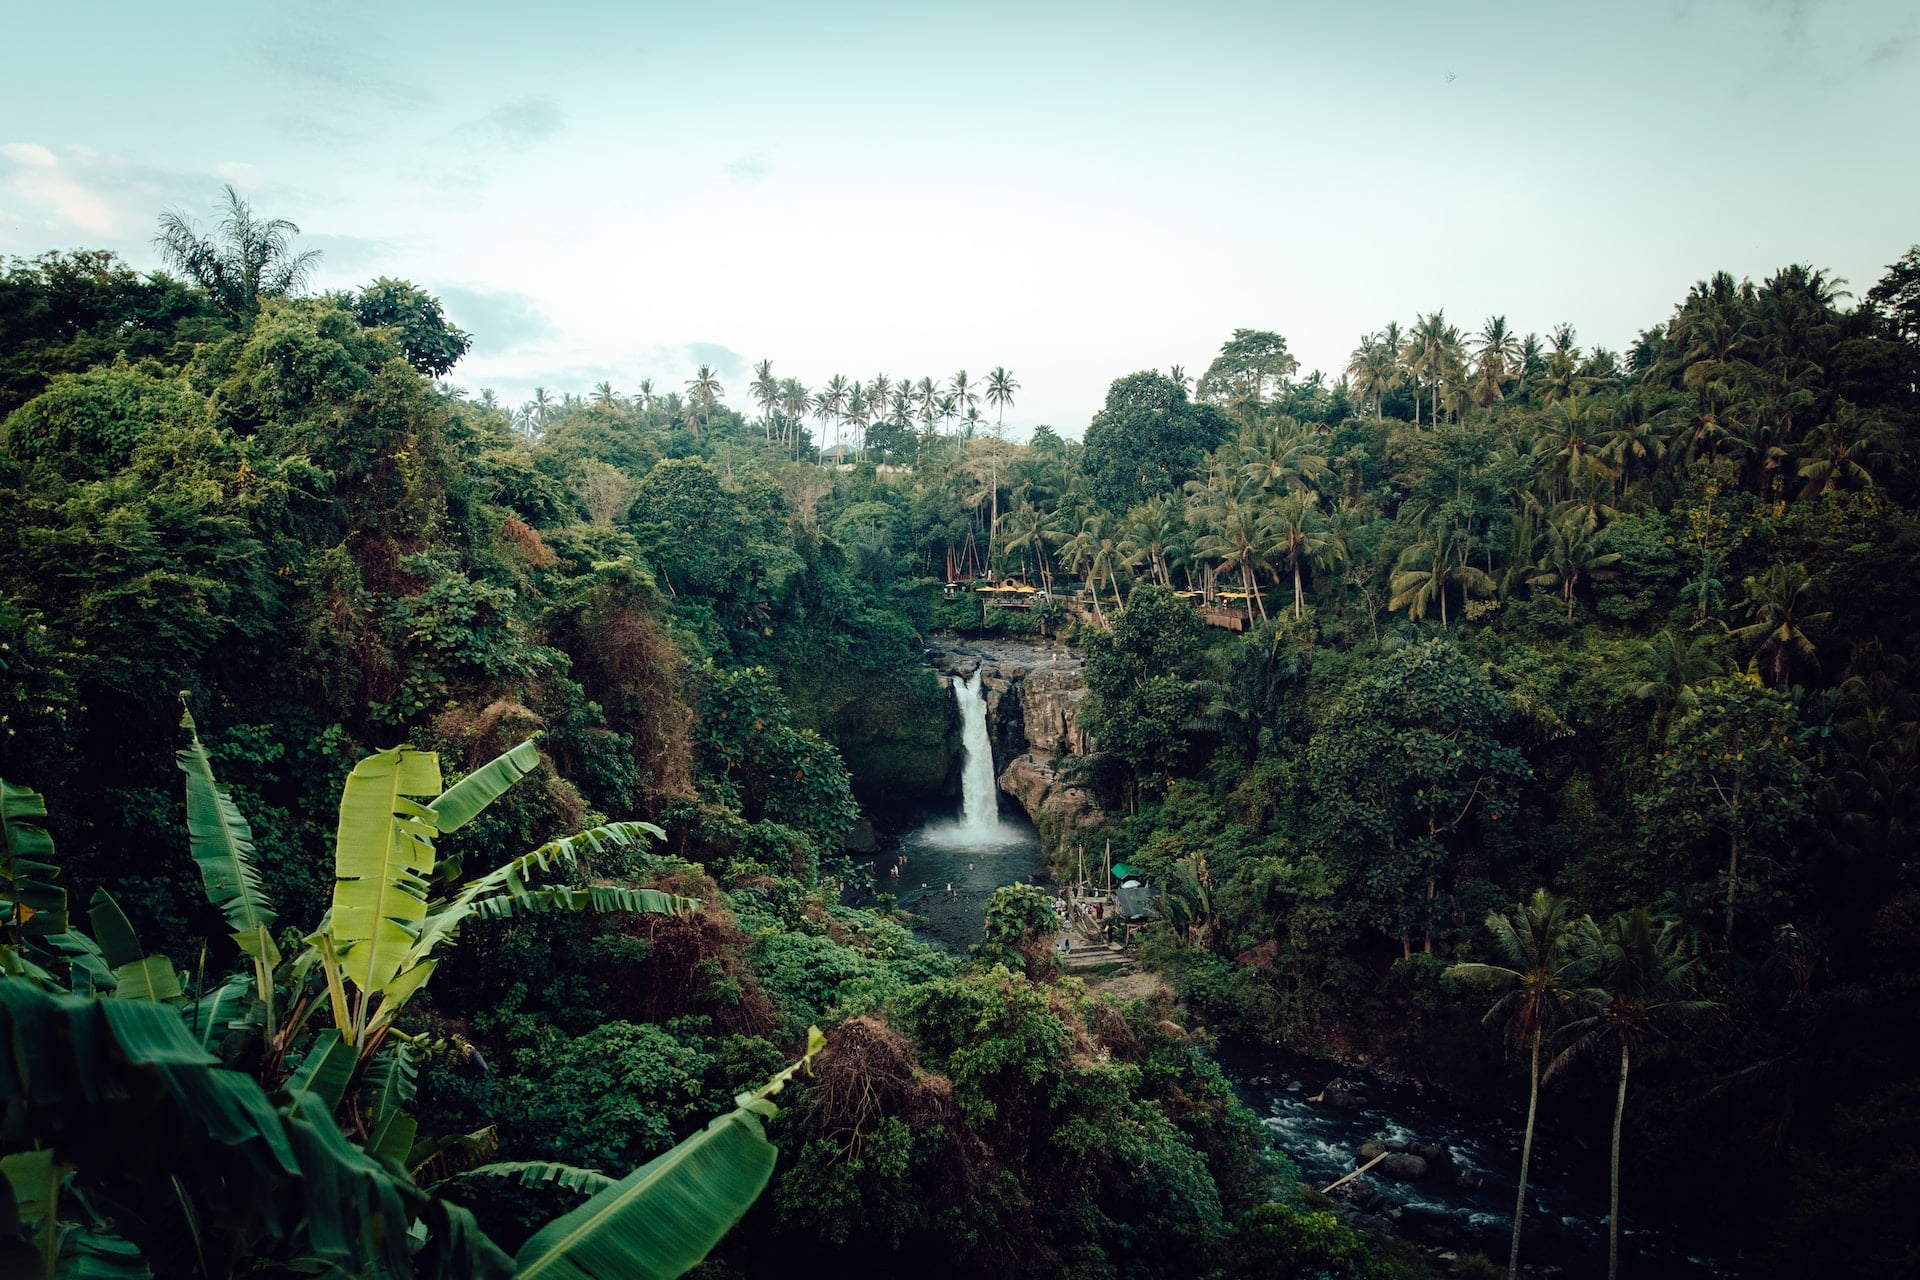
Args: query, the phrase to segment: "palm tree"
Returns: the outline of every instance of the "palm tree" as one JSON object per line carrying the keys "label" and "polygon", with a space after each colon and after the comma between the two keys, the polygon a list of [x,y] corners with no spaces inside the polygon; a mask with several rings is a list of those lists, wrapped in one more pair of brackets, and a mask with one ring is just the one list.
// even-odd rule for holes
{"label": "palm tree", "polygon": [[1011,373],[1003,367],[996,367],[988,374],[986,396],[988,403],[997,409],[996,436],[1004,433],[1004,410],[1013,405],[1016,393],[1021,386]]}
{"label": "palm tree", "polygon": [[287,219],[257,220],[246,202],[230,184],[225,186],[223,214],[214,236],[201,236],[196,225],[179,211],[162,212],[155,242],[165,260],[210,294],[220,306],[240,317],[253,316],[263,298],[292,294],[300,289],[320,256],[318,249],[292,253],[291,237],[300,234],[300,227]]}
{"label": "palm tree", "polygon": [[1410,618],[1421,620],[1437,600],[1443,627],[1449,626],[1448,595],[1451,588],[1458,586],[1464,603],[1469,596],[1486,597],[1495,593],[1495,582],[1488,573],[1466,562],[1467,548],[1464,535],[1457,529],[1434,523],[1423,537],[1401,552],[1389,581],[1389,610],[1407,609]]}
{"label": "palm tree", "polygon": [[1485,410],[1504,397],[1504,382],[1515,376],[1522,354],[1519,340],[1508,327],[1505,316],[1492,316],[1486,321],[1476,339],[1474,350],[1475,364],[1475,380],[1472,390],[1474,400]]}
{"label": "palm tree", "polygon": [[1232,490],[1206,489],[1195,495],[1202,499],[1195,512],[1205,532],[1195,548],[1201,556],[1218,562],[1221,573],[1240,572],[1246,596],[1247,623],[1252,624],[1257,606],[1261,620],[1266,620],[1264,601],[1258,586],[1257,568],[1267,567],[1264,549],[1267,543],[1258,507],[1242,501]]}
{"label": "palm tree", "polygon": [[1184,394],[1190,394],[1193,379],[1185,370],[1183,366],[1177,364],[1169,367],[1168,378],[1177,385]]}
{"label": "palm tree", "polygon": [[[1608,1280],[1617,1279],[1620,1212],[1619,1190],[1623,1119],[1633,1052],[1669,1028],[1713,1008],[1712,1002],[1691,998],[1690,984],[1697,963],[1684,945],[1682,929],[1673,921],[1656,924],[1647,908],[1639,907],[1611,918],[1604,936],[1587,944],[1598,949],[1601,974],[1598,988],[1591,995],[1594,1011],[1567,1024],[1561,1033],[1566,1045],[1546,1070],[1549,1080],[1573,1059],[1610,1041],[1619,1047],[1618,1085],[1612,1132],[1609,1229]],[[1581,922],[1586,930],[1594,928],[1589,920]]]}
{"label": "palm tree", "polygon": [[1498,964],[1466,963],[1448,967],[1445,975],[1451,978],[1491,988],[1500,993],[1483,1021],[1503,1020],[1510,1043],[1530,1053],[1530,1093],[1507,1275],[1517,1276],[1520,1241],[1541,1078],[1541,1051],[1543,1042],[1581,998],[1582,985],[1596,962],[1589,927],[1584,929],[1572,918],[1570,902],[1540,889],[1510,915],[1490,912],[1485,923],[1493,938]]}
{"label": "palm tree", "polygon": [[698,436],[701,424],[707,423],[724,390],[711,366],[702,364],[697,367],[696,377],[686,384],[691,408],[687,421]]}
{"label": "palm tree", "polygon": [[1381,416],[1384,395],[1395,388],[1401,380],[1400,354],[1396,327],[1396,332],[1391,340],[1385,333],[1365,335],[1351,356],[1346,372],[1354,391],[1364,404],[1371,403],[1376,418]]}
{"label": "palm tree", "polygon": [[813,405],[816,414],[824,424],[833,425],[833,444],[838,445],[838,424],[846,409],[850,392],[848,381],[844,375],[836,373],[822,389],[815,394]]}
{"label": "palm tree", "polygon": [[749,386],[749,393],[762,410],[765,439],[771,443],[773,436],[773,417],[780,398],[780,382],[772,375],[770,361],[764,358],[753,367],[753,378]]}
{"label": "palm tree", "polygon": [[1130,569],[1146,564],[1154,580],[1171,587],[1169,547],[1186,532],[1184,512],[1171,494],[1162,494],[1134,508],[1126,516],[1121,547],[1124,557],[1123,563]]}
{"label": "palm tree", "polygon": [[1744,579],[1747,596],[1744,609],[1754,621],[1729,632],[1737,642],[1756,645],[1755,658],[1765,662],[1773,685],[1786,684],[1796,658],[1818,666],[1816,648],[1805,628],[1819,628],[1832,619],[1831,611],[1810,612],[1812,598],[1811,582],[1803,566],[1796,561],[1778,561],[1763,575]]}
{"label": "palm tree", "polygon": [[1597,537],[1591,526],[1580,518],[1580,511],[1576,509],[1551,522],[1546,531],[1546,548],[1527,580],[1543,585],[1557,585],[1561,587],[1568,619],[1572,618],[1576,589],[1580,582],[1609,580],[1620,576],[1621,553],[1599,551]]}
{"label": "palm tree", "polygon": [[1241,477],[1267,491],[1292,492],[1317,488],[1330,474],[1327,457],[1316,449],[1317,437],[1284,416],[1277,424],[1243,427],[1228,451],[1233,459],[1239,462]]}
{"label": "palm tree", "polygon": [[1600,453],[1614,466],[1616,475],[1623,485],[1630,481],[1637,464],[1656,465],[1666,456],[1671,417],[1669,411],[1652,411],[1645,392],[1637,388],[1622,395],[1614,407],[1610,423],[1604,432]]}
{"label": "palm tree", "polygon": [[[1426,316],[1417,316],[1414,330],[1408,341],[1407,365],[1414,379],[1428,383],[1431,391],[1432,425],[1438,426],[1439,403],[1443,387],[1458,375],[1462,365],[1462,349],[1457,329],[1445,322],[1443,309]],[[1418,406],[1416,400],[1416,426],[1418,422]]]}
{"label": "palm tree", "polygon": [[1276,561],[1290,571],[1293,581],[1295,618],[1303,616],[1303,568],[1323,568],[1339,562],[1344,556],[1318,506],[1317,498],[1313,495],[1296,492],[1284,496],[1269,506],[1264,518],[1272,540],[1272,553]]}
{"label": "palm tree", "polygon": [[1844,487],[1872,488],[1873,478],[1863,460],[1883,451],[1891,434],[1883,421],[1876,417],[1863,424],[1858,423],[1854,404],[1840,398],[1830,419],[1812,429],[1802,443],[1807,455],[1797,466],[1797,475],[1803,481],[1802,498],[1813,498]]}
{"label": "palm tree", "polygon": [[1073,571],[1083,573],[1092,596],[1096,617],[1104,623],[1099,591],[1101,581],[1111,580],[1117,608],[1123,604],[1117,585],[1117,570],[1121,559],[1115,524],[1105,513],[1097,512],[1085,517],[1078,532],[1060,548],[1061,560]]}
{"label": "palm tree", "polygon": [[948,390],[955,402],[955,417],[965,417],[968,409],[978,405],[980,397],[975,389],[979,384],[972,382],[964,368],[956,372],[950,381]]}
{"label": "palm tree", "polygon": [[636,399],[640,404],[643,411],[651,411],[655,405],[656,399],[653,381],[651,378],[644,378],[639,382],[636,392]]}
{"label": "palm tree", "polygon": [[1630,696],[1654,702],[1658,708],[1655,721],[1656,738],[1664,742],[1667,723],[1675,710],[1688,710],[1697,704],[1699,687],[1726,673],[1724,664],[1712,655],[1705,639],[1689,641],[1686,633],[1667,628],[1638,647],[1638,656],[1654,673],[1651,679],[1632,683],[1626,688]]}
{"label": "palm tree", "polygon": [[779,404],[785,419],[783,426],[797,455],[798,443],[798,426],[811,407],[812,397],[805,385],[795,378],[783,378],[779,384]]}
{"label": "palm tree", "polygon": [[1052,567],[1049,557],[1050,548],[1064,541],[1050,515],[1041,513],[1030,500],[1022,499],[1002,520],[1005,536],[1002,548],[1010,556],[1031,554],[1043,586],[1051,593]]}
{"label": "palm tree", "polygon": [[939,406],[940,390],[937,384],[929,377],[922,377],[915,387],[918,409],[918,416],[927,436],[932,436]]}

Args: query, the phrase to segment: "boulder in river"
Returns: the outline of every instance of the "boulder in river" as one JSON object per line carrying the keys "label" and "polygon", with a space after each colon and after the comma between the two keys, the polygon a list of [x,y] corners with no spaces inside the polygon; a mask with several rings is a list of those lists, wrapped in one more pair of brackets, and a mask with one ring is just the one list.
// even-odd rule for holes
{"label": "boulder in river", "polygon": [[1428,1170],[1428,1163],[1419,1156],[1408,1153],[1389,1152],[1374,1169],[1384,1176],[1401,1181],[1415,1181],[1425,1176]]}
{"label": "boulder in river", "polygon": [[1406,1147],[1409,1152],[1420,1157],[1430,1165],[1434,1165],[1445,1162],[1449,1155],[1441,1145],[1415,1142]]}
{"label": "boulder in river", "polygon": [[1355,1087],[1340,1079],[1335,1079],[1328,1082],[1319,1099],[1329,1105],[1342,1109],[1364,1104],[1366,1100]]}
{"label": "boulder in river", "polygon": [[1456,1174],[1455,1183],[1459,1188],[1470,1191],[1479,1190],[1484,1184],[1484,1178],[1480,1175],[1469,1170],[1463,1169]]}

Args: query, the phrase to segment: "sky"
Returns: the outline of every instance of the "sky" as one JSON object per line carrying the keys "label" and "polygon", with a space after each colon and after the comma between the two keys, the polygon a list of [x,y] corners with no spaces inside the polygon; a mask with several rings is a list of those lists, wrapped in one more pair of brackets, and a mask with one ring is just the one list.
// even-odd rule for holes
{"label": "sky", "polygon": [[1583,343],[1622,348],[1715,269],[1758,279],[1793,261],[1829,268],[1862,294],[1920,235],[1920,5],[1910,0],[1619,0],[1609,3],[1019,3],[440,4],[207,2],[183,7],[66,0],[9,7],[7,75],[0,82],[0,255],[109,247],[144,269],[161,265],[151,237],[163,207],[210,222],[224,182],[323,252],[314,286],[349,289],[386,274],[420,284],[476,339],[450,381],[518,404],[533,390],[680,388],[702,361],[716,366],[736,408],[756,359],[806,382],[1012,370],[1022,387],[1005,423],[1014,436],[1041,422],[1078,436],[1117,376],[1178,364],[1197,375],[1236,327],[1279,331],[1303,364],[1337,375],[1362,334],[1437,308],[1467,331],[1500,313],[1521,333],[1573,322]]}

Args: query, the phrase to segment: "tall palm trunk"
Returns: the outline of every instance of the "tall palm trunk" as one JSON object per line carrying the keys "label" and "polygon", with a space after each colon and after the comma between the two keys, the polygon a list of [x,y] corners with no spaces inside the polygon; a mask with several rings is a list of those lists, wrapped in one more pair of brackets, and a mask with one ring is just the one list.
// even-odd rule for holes
{"label": "tall palm trunk", "polygon": [[1619,1188],[1622,1127],[1630,1061],[1630,1046],[1623,1038],[1621,1046],[1620,1074],[1613,1129],[1612,1144],[1609,1231],[1608,1280],[1617,1280],[1619,1225]]}
{"label": "tall palm trunk", "polygon": [[1531,1076],[1529,1107],[1523,1145],[1522,1160],[1507,1276],[1516,1277],[1527,1185],[1539,1094],[1541,1035],[1537,1030],[1532,1039]]}
{"label": "tall palm trunk", "polygon": [[1296,620],[1303,615],[1303,597],[1301,572],[1298,557],[1296,556],[1293,567],[1295,614]]}

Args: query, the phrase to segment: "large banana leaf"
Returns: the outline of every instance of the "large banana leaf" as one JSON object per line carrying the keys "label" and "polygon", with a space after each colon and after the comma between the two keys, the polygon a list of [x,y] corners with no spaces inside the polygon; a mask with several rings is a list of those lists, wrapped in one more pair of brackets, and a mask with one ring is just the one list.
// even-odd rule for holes
{"label": "large banana leaf", "polygon": [[465,825],[521,778],[538,766],[539,758],[533,740],[529,739],[497,757],[444,792],[428,806],[437,815],[437,830],[449,833]]}
{"label": "large banana leaf", "polygon": [[774,1114],[770,1097],[825,1044],[817,1028],[810,1028],[807,1054],[754,1094],[741,1095],[735,1110],[715,1119],[709,1126],[538,1231],[515,1258],[518,1280],[673,1280],[697,1264],[754,1203],[770,1178],[777,1152],[765,1136],[760,1118]]}
{"label": "large banana leaf", "polygon": [[[428,1197],[404,1177],[347,1141],[322,1107],[292,1118],[273,1103],[253,1078],[224,1068],[193,1039],[174,1007],[58,995],[0,978],[0,1111],[14,1118],[10,1138],[50,1150],[74,1169],[72,1185],[81,1198],[108,1189],[127,1239],[142,1239],[176,1229],[186,1196],[212,1256],[247,1259],[273,1270],[327,1271],[316,1260],[351,1275],[411,1275],[418,1280],[501,1280],[512,1273],[507,1259],[458,1207]],[[75,1273],[126,1274],[139,1262],[113,1238],[94,1233],[91,1258],[74,1258]],[[145,1197],[123,1195],[130,1177],[153,1191]],[[425,1226],[417,1249],[409,1239],[409,1221]]]}
{"label": "large banana leaf", "polygon": [[616,1185],[617,1180],[596,1170],[548,1161],[516,1161],[487,1164],[456,1175],[435,1188],[466,1179],[492,1177],[512,1179],[527,1187],[556,1186],[566,1190],[589,1195],[599,1193]]}
{"label": "large banana leaf", "polygon": [[166,956],[149,956],[143,950],[129,920],[114,898],[104,890],[96,890],[89,902],[89,916],[93,933],[107,964],[111,967],[116,986],[113,994],[122,999],[153,1001],[172,1001],[183,996],[176,971]]}
{"label": "large banana leaf", "polygon": [[478,902],[504,894],[517,896],[531,893],[527,878],[536,873],[577,866],[583,852],[636,845],[648,838],[664,839],[664,832],[654,824],[634,820],[611,823],[547,843],[514,859],[491,872],[466,883],[450,902],[433,912],[421,930],[406,960],[408,969],[426,960],[437,945],[451,938],[464,920],[475,913]]}
{"label": "large banana leaf", "polygon": [[[44,823],[48,812],[39,793],[0,780],[0,970],[46,983],[55,982],[72,961],[88,954],[92,944],[81,935],[70,933],[67,891],[52,883],[59,872],[53,861],[53,843]],[[93,960],[86,967],[97,976],[97,985],[110,989],[112,982],[103,965]]]}
{"label": "large banana leaf", "polygon": [[335,883],[331,914],[332,935],[341,948],[341,972],[368,996],[379,990],[399,972],[427,917],[427,876],[434,864],[435,813],[406,796],[436,796],[441,788],[437,756],[403,747],[377,753],[360,761],[347,779],[342,794],[336,840]]}
{"label": "large banana leaf", "polygon": [[622,912],[665,914],[699,910],[704,904],[699,899],[675,895],[660,890],[597,885],[579,888],[565,887],[542,888],[519,894],[504,894],[478,900],[472,904],[473,914],[485,918],[506,918],[523,914],[538,914],[552,911],[605,913]]}
{"label": "large banana leaf", "polygon": [[183,713],[181,726],[190,736],[189,746],[176,752],[176,760],[186,779],[186,808],[191,852],[199,868],[209,901],[224,913],[235,934],[260,934],[270,929],[277,917],[253,864],[254,847],[250,828],[227,794],[215,781],[208,756],[200,741],[191,713]]}

